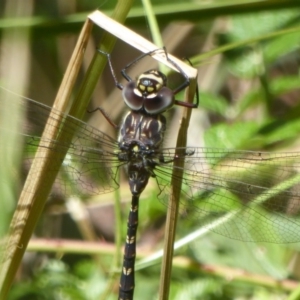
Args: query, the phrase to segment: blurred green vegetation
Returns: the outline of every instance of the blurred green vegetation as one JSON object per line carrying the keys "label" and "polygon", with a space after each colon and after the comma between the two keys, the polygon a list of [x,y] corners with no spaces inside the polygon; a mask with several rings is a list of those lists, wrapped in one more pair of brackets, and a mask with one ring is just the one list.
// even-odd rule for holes
{"label": "blurred green vegetation", "polygon": [[[211,1],[207,4],[203,1],[159,0],[152,1],[165,45],[169,52],[179,57],[189,57],[199,71],[200,108],[193,111],[189,141],[197,141],[198,146],[264,151],[299,151],[300,82],[299,78],[300,10],[296,1]],[[114,250],[106,247],[114,242],[113,194],[83,202],[89,212],[90,222],[97,240],[103,239],[95,252],[90,243],[85,243],[81,225],[66,210],[63,200],[48,202],[35,234],[39,238],[46,237],[48,242],[45,248],[33,241],[30,245],[22,266],[9,296],[9,300],[30,299],[99,299],[107,287]],[[287,299],[295,288],[299,279],[299,245],[256,244],[230,240],[214,233],[210,233],[180,248],[175,254],[191,262],[185,265],[174,262],[170,299]],[[12,1],[15,6],[8,9],[8,0],[0,3],[0,38],[1,54],[10,51],[3,39],[16,31],[24,40],[22,46],[17,49],[14,57],[17,63],[11,65],[19,76],[14,76],[13,87],[7,87],[10,69],[6,67],[0,74],[0,85],[12,89],[21,87],[24,95],[51,106],[86,16],[97,8],[110,15],[117,1],[36,1],[28,11],[13,19],[10,9],[19,9],[19,1]],[[140,215],[138,256],[143,258],[162,247],[165,208],[158,200],[154,181],[141,198]],[[114,86],[108,69],[96,88],[90,107],[102,106],[114,120],[120,121],[125,110],[120,93]],[[154,260],[150,264],[140,265],[136,277],[135,299],[156,299],[159,287],[160,261]],[[149,39],[151,35],[142,5],[137,0],[126,22],[130,28]],[[112,58],[117,73],[139,53],[121,42],[117,42]],[[80,80],[87,69],[102,33],[98,28],[94,28],[93,37],[87,50]],[[190,219],[181,217],[178,228],[178,240],[199,229]],[[116,132],[102,120],[93,116],[88,119],[91,125],[116,136]],[[177,120],[175,109],[167,113],[169,121],[168,144],[175,140],[176,133],[172,129]],[[83,238],[80,247],[71,246],[61,251],[57,238],[66,240]],[[1,217],[1,230],[8,227],[7,216],[14,212],[10,201],[3,212],[7,218]],[[105,299],[115,299],[119,280],[116,275],[116,282]],[[127,201],[130,197],[126,182],[121,185],[123,196]],[[16,191],[14,174],[9,174],[11,179],[10,187]],[[1,199],[9,197],[14,201],[15,195],[0,194]],[[127,209],[127,204],[124,208],[124,238]],[[24,51],[28,51],[26,60],[20,59]],[[0,137],[0,145],[4,143],[6,137]],[[273,38],[264,38],[269,34],[273,34]]]}

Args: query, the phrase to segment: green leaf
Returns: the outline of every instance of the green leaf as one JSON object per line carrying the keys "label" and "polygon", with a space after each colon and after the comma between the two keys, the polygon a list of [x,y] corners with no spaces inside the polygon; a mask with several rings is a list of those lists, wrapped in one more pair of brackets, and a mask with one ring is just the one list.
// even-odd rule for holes
{"label": "green leaf", "polygon": [[237,149],[244,149],[244,146],[249,145],[249,140],[258,129],[260,128],[258,124],[254,122],[239,122],[241,123],[227,124],[223,124],[217,125],[211,128],[205,132],[204,139],[206,147],[218,148]]}
{"label": "green leaf", "polygon": [[229,105],[225,98],[219,95],[215,95],[210,93],[201,92],[200,95],[200,106],[210,112],[219,114],[220,115],[225,116]]}

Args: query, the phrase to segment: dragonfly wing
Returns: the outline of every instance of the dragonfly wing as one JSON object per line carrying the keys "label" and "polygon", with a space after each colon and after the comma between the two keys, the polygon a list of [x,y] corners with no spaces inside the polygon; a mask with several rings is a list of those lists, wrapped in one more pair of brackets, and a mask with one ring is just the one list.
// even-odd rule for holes
{"label": "dragonfly wing", "polygon": [[[54,110],[51,115],[52,118],[61,120],[61,124],[64,123],[64,133],[74,136],[72,143],[58,143],[57,140],[49,140],[42,135],[50,114],[51,108],[30,99],[25,98],[10,93],[10,110],[21,109],[22,113],[25,117],[22,123],[21,130],[16,133],[22,136],[24,147],[23,153],[24,169],[26,174],[33,161],[38,146],[40,145],[42,149],[36,159],[41,160],[45,159],[43,154],[50,148],[55,152],[53,159],[62,162],[57,178],[54,185],[54,194],[59,194],[63,196],[69,196],[74,194],[86,197],[93,195],[110,192],[118,187],[116,180],[116,173],[118,169],[119,163],[117,155],[118,145],[114,139],[102,132],[77,119]],[[12,129],[3,123],[0,128],[0,134],[9,135]],[[47,169],[48,174],[58,171],[55,163],[50,163]],[[1,97],[0,102],[1,107],[6,99]],[[66,156],[62,156],[61,153],[65,152],[66,148],[68,149]],[[43,150],[44,144],[47,149]],[[51,131],[54,128],[48,127]],[[36,165],[36,169],[40,166]]]}
{"label": "dragonfly wing", "polygon": [[234,151],[222,149],[204,148],[188,148],[183,150],[184,154],[177,155],[174,149],[163,150],[164,161],[169,162],[156,167],[156,173],[160,192],[159,199],[168,206],[168,199],[171,192],[170,185],[171,177],[176,185],[180,184],[180,178],[172,175],[174,161],[185,163],[180,200],[182,211],[187,217],[196,219],[199,224],[230,238],[246,241],[273,242],[277,243],[296,242],[300,240],[300,220],[299,216],[300,204],[300,177],[299,173],[300,159],[300,153],[275,153],[240,151]]}

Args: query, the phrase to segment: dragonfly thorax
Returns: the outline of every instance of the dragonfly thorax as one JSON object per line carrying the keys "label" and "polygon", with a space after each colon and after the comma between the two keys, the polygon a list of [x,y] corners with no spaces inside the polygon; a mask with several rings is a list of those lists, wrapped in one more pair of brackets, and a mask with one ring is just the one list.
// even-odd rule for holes
{"label": "dragonfly thorax", "polygon": [[138,195],[143,191],[147,184],[150,176],[154,176],[154,170],[158,161],[162,160],[160,150],[162,143],[165,130],[165,118],[161,115],[150,116],[150,115],[130,111],[125,117],[120,131],[119,140],[119,144],[120,152],[118,156],[119,160],[127,163],[127,168],[130,190],[133,195]]}
{"label": "dragonfly thorax", "polygon": [[152,116],[131,111],[125,115],[120,131],[118,140],[120,149],[130,149],[135,151],[143,149],[144,150],[155,150],[159,149],[162,143],[166,126],[166,118],[162,115],[156,115]]}

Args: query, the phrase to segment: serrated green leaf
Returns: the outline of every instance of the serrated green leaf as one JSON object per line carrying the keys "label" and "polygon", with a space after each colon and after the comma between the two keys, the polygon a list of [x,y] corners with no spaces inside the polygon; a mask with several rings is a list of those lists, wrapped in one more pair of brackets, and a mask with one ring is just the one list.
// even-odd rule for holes
{"label": "serrated green leaf", "polygon": [[296,32],[294,33],[286,34],[269,41],[265,45],[263,49],[263,52],[265,63],[272,63],[277,60],[281,57],[290,53],[298,49],[299,49],[300,43],[300,32]]}
{"label": "serrated green leaf", "polygon": [[259,124],[252,122],[239,122],[241,123],[227,124],[223,124],[217,125],[211,128],[205,132],[204,139],[206,147],[218,148],[237,149],[243,149],[244,145],[249,145],[249,140],[254,133],[259,129]]}
{"label": "serrated green leaf", "polygon": [[278,122],[278,120],[274,120],[274,125],[271,124],[273,123],[269,123],[269,127],[274,129],[269,131],[264,134],[265,144],[265,145],[274,143],[279,142],[283,143],[286,139],[287,140],[293,139],[299,136],[300,128],[300,120],[297,119],[291,120]]}
{"label": "serrated green leaf", "polygon": [[299,76],[283,76],[281,77],[275,78],[270,81],[270,88],[273,95],[276,96],[280,95],[294,89],[300,88],[300,80]]}
{"label": "serrated green leaf", "polygon": [[294,10],[287,10],[283,11],[279,11],[252,13],[252,14],[232,16],[232,24],[230,34],[231,40],[234,41],[241,40],[247,38],[247,39],[258,36],[258,35],[274,31],[283,28],[287,24],[296,18],[298,18],[298,12]]}
{"label": "serrated green leaf", "polygon": [[219,95],[214,95],[210,93],[201,92],[200,95],[200,106],[210,112],[219,114],[223,116],[225,116],[229,105],[225,98]]}

